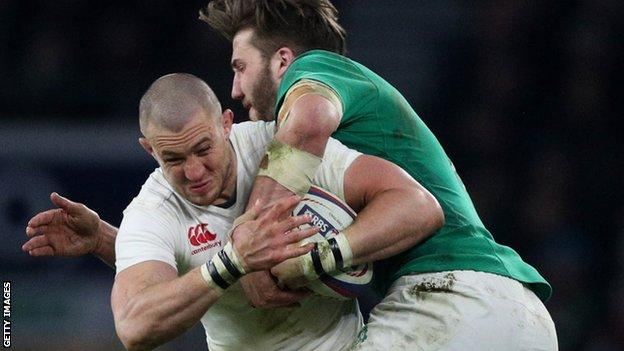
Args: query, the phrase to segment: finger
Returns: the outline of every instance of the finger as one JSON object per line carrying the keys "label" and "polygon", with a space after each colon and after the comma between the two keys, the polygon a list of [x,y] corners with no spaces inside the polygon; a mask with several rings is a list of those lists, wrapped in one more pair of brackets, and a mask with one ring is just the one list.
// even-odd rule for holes
{"label": "finger", "polygon": [[280,270],[281,269],[275,268],[279,266],[275,266],[270,269],[271,276],[275,282],[277,284],[278,288],[282,290],[287,289],[285,281],[286,280],[282,278],[278,278],[284,273]]}
{"label": "finger", "polygon": [[288,306],[294,304],[305,297],[309,296],[310,292],[303,290],[283,290],[275,285],[275,290],[271,292],[271,300],[274,304],[282,306]]}
{"label": "finger", "polygon": [[54,249],[50,246],[44,246],[46,247],[41,247],[28,251],[29,254],[34,257],[53,256],[54,254]]}
{"label": "finger", "polygon": [[301,198],[297,195],[294,195],[281,199],[268,211],[263,215],[261,219],[272,222],[276,221],[284,215],[288,216],[292,211],[296,205],[300,202]]}
{"label": "finger", "polygon": [[298,227],[311,221],[311,216],[307,214],[306,215],[292,216],[278,223],[278,225],[276,228],[279,233],[290,232],[298,231]]}
{"label": "finger", "polygon": [[314,247],[314,243],[309,243],[302,246],[296,245],[291,245],[284,250],[283,253],[282,261],[292,258],[298,257],[306,254],[311,251]]}
{"label": "finger", "polygon": [[42,225],[35,227],[26,227],[26,232],[27,236],[31,238],[37,236],[44,235],[48,232],[50,227],[46,224],[47,225]]}
{"label": "finger", "polygon": [[30,238],[34,237],[35,236],[42,235],[44,232],[44,228],[48,227],[47,226],[43,226],[33,227],[28,226],[25,231],[27,236]]}
{"label": "finger", "polygon": [[51,209],[53,210],[49,210],[39,213],[31,218],[27,224],[28,227],[32,227],[34,228],[42,225],[46,225],[51,223],[52,222],[55,215],[59,210],[60,209]]}
{"label": "finger", "polygon": [[285,242],[288,244],[298,243],[304,239],[308,238],[320,232],[320,228],[315,226],[309,227],[311,228],[292,230],[286,235],[284,237]]}
{"label": "finger", "polygon": [[51,201],[58,207],[64,210],[69,213],[77,212],[79,204],[68,199],[62,196],[55,192],[53,192],[50,196]]}
{"label": "finger", "polygon": [[35,249],[41,247],[47,246],[50,244],[48,239],[46,236],[40,235],[41,236],[36,236],[28,241],[22,246],[22,250],[27,252]]}

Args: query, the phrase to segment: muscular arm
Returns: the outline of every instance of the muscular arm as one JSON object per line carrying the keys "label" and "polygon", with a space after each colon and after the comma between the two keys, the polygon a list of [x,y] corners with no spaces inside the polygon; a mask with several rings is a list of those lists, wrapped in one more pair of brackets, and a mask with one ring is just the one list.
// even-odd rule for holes
{"label": "muscular arm", "polygon": [[[275,136],[276,140],[287,144],[320,157],[323,155],[328,139],[338,126],[341,118],[341,111],[327,99],[319,95],[309,94],[301,97],[292,104],[288,118],[280,127]],[[288,291],[279,289],[271,277],[268,271],[251,273],[240,280],[247,296],[255,307],[264,308],[295,306],[299,300],[307,296],[306,292],[292,290]],[[253,189],[249,197],[248,207],[260,198],[268,206],[277,200],[293,194],[293,193],[272,179],[264,176],[260,176],[255,179]]]}
{"label": "muscular arm", "polygon": [[353,252],[353,264],[371,262],[390,257],[408,249],[427,238],[443,225],[444,217],[441,207],[435,198],[423,187],[408,174],[399,167],[390,162],[374,156],[362,155],[356,159],[348,169],[345,175],[344,185],[346,202],[359,214],[355,221],[344,231]]}
{"label": "muscular arm", "polygon": [[176,337],[197,323],[206,311],[220,296],[220,292],[213,288],[209,287],[203,279],[199,267],[178,278],[176,270],[167,264],[159,261],[147,261],[128,268],[117,275],[112,291],[111,302],[117,334],[128,350],[148,350]]}
{"label": "muscular arm", "polygon": [[[350,165],[345,174],[344,187],[346,201],[358,214],[354,222],[342,231],[347,239],[353,255],[353,265],[380,260],[393,256],[410,248],[427,238],[444,224],[443,212],[436,199],[424,188],[408,174],[399,167],[388,161],[369,155],[361,155]],[[304,277],[302,257],[288,260],[272,268],[271,272],[277,277],[281,285],[291,288],[297,288],[305,285],[313,277]]]}
{"label": "muscular arm", "polygon": [[[332,133],[337,129],[341,118],[341,113],[335,105],[327,99],[319,95],[309,94],[301,97],[292,104],[288,118],[280,127],[275,136],[276,140],[320,157],[324,154],[327,141]],[[256,178],[250,198],[249,204],[253,204],[258,199],[263,199],[267,206],[277,200],[293,193],[270,178],[261,176]]]}
{"label": "muscular arm", "polygon": [[[219,297],[223,290],[210,280],[205,280],[200,267],[194,269],[179,278],[174,268],[163,262],[153,260],[140,263],[123,270],[117,275],[113,288],[111,301],[117,333],[124,345],[130,350],[149,350],[181,334],[195,324],[207,310]],[[300,247],[298,243],[302,239],[316,233],[319,229],[300,230],[295,228],[309,221],[309,216],[288,217],[288,215],[299,201],[299,197],[293,197],[281,201],[261,216],[238,226],[232,234],[231,241],[235,254],[247,271],[265,270],[286,259],[297,256],[309,251],[312,247]],[[238,261],[230,256],[232,262]]]}

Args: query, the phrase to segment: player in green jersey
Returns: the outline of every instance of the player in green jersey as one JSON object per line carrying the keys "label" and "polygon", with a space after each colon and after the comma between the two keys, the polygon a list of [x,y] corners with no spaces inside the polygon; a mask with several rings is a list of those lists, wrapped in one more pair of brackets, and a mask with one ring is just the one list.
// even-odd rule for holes
{"label": "player in green jersey", "polygon": [[[399,165],[432,193],[443,208],[446,223],[432,237],[403,253],[376,264],[381,270],[379,287],[386,297],[372,312],[367,335],[363,334],[360,349],[378,349],[393,345],[424,349],[490,349],[524,347],[552,350],[558,348],[554,325],[542,302],[550,297],[552,290],[544,278],[512,249],[496,243],[480,219],[466,190],[447,155],[435,137],[401,94],[386,81],[362,65],[345,57],[345,33],[338,23],[336,10],[329,1],[278,0],[270,1],[214,0],[202,13],[201,18],[233,42],[232,65],[234,72],[232,97],[241,100],[253,119],[277,120],[276,147],[288,172],[280,172],[274,166],[280,158],[268,152],[265,167],[256,180],[251,198],[277,198],[306,190],[306,176],[315,170],[314,156],[320,156],[330,135],[356,150],[385,158]],[[292,303],[284,293],[273,301],[269,298],[277,288],[266,274],[258,273],[242,280],[249,298],[259,306],[276,306]],[[300,286],[304,270],[295,268],[302,261],[288,261],[272,270],[282,285],[294,288]]]}

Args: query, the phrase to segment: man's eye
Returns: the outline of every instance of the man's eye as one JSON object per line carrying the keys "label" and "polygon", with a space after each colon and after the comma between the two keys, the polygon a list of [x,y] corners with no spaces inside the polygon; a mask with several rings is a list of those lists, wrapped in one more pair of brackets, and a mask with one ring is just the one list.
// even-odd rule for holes
{"label": "man's eye", "polygon": [[170,159],[166,159],[165,162],[166,163],[170,165],[174,165],[179,164],[181,163],[182,159],[177,158],[174,158]]}
{"label": "man's eye", "polygon": [[205,147],[207,148],[203,148],[199,150],[198,150],[197,154],[201,156],[206,155],[210,149],[210,147]]}

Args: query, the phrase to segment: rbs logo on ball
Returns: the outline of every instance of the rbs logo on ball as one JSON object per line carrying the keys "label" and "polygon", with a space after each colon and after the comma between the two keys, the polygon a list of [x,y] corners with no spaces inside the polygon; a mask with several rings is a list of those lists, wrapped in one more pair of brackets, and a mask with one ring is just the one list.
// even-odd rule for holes
{"label": "rbs logo on ball", "polygon": [[307,205],[304,205],[301,209],[297,215],[306,215],[304,214],[310,215],[311,219],[311,224],[320,228],[319,233],[326,237],[329,233],[333,232],[337,232],[333,226],[330,223],[314,210]]}

